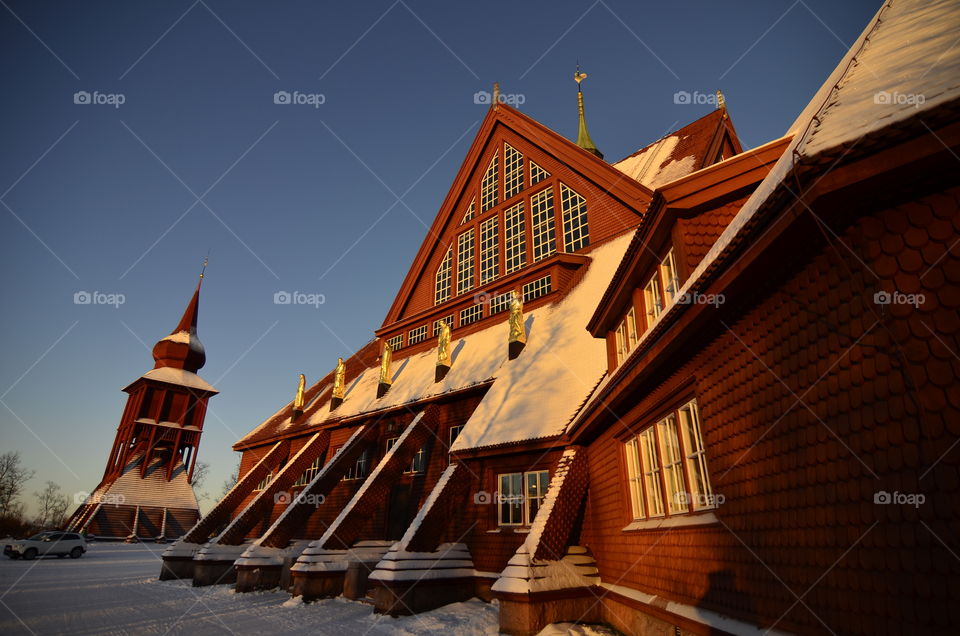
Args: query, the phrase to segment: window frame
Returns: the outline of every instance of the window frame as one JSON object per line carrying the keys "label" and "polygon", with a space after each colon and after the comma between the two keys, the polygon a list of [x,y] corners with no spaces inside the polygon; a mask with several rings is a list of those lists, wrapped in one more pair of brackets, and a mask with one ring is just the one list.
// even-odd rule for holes
{"label": "window frame", "polygon": [[[549,470],[534,470],[532,471],[521,471],[497,474],[497,486],[495,502],[497,507],[497,526],[521,528],[531,526],[537,513],[541,507],[548,491],[551,476]],[[538,496],[532,499],[538,502],[532,516],[528,491],[530,476],[534,476],[537,480]],[[513,514],[510,515],[510,520],[504,521],[504,512],[507,508],[512,511],[519,511],[519,521],[513,521]],[[504,478],[511,478],[511,486],[509,494],[504,492]],[[513,492],[513,478],[519,478],[519,494]],[[515,501],[514,497],[520,497],[520,502]],[[539,488],[543,482],[543,489]]]}

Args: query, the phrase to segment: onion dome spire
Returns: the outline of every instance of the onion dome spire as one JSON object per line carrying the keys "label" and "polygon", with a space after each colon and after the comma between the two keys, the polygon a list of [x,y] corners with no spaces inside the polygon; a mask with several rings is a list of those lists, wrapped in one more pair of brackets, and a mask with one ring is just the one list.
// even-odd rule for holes
{"label": "onion dome spire", "polygon": [[183,369],[191,372],[195,372],[204,366],[206,360],[204,348],[197,335],[197,328],[199,295],[207,263],[206,258],[203,267],[197,287],[179,322],[171,334],[157,342],[153,349],[153,357],[155,361],[155,368],[168,367]]}
{"label": "onion dome spire", "polygon": [[583,96],[581,88],[581,81],[586,78],[587,74],[581,72],[578,62],[574,78],[578,85],[578,94],[577,92],[579,121],[578,130],[578,135],[576,143],[578,146],[602,159],[604,155],[598,149],[590,136],[585,119]]}

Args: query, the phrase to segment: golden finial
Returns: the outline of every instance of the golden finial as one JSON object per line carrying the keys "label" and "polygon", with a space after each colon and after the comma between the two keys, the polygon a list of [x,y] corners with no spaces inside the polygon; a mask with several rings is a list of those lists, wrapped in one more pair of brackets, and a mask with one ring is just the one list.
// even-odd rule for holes
{"label": "golden finial", "polygon": [[724,96],[720,89],[716,89],[717,107],[719,109],[726,109],[726,104]]}
{"label": "golden finial", "polygon": [[208,264],[209,256],[209,251],[208,249],[208,253],[204,260],[202,267],[202,269],[199,277],[201,281],[204,279],[205,274],[205,270]]}
{"label": "golden finial", "polygon": [[377,397],[380,398],[388,391],[392,383],[392,375],[391,371],[392,355],[393,349],[389,342],[385,342],[383,351],[380,362],[380,373]]}
{"label": "golden finial", "polygon": [[345,375],[346,369],[342,357],[338,357],[338,362],[334,372],[334,382],[331,400],[331,410],[337,408],[343,402],[345,395]]}
{"label": "golden finial", "polygon": [[583,80],[589,76],[585,73],[582,73],[580,69],[579,63],[578,61],[576,70],[574,76],[574,78],[578,85],[578,92],[579,90],[579,85]]}
{"label": "golden finial", "polygon": [[522,298],[516,289],[512,293],[512,300],[510,305],[509,326],[509,338],[508,342],[509,356],[511,360],[517,357],[526,345],[526,334],[523,315],[523,307]]}
{"label": "golden finial", "polygon": [[304,410],[305,398],[304,394],[305,392],[305,374],[299,374],[298,386],[293,406],[294,418]]}
{"label": "golden finial", "polygon": [[574,79],[578,85],[577,102],[578,100],[578,134],[576,144],[589,152],[602,159],[603,155],[596,146],[590,135],[586,125],[583,95],[581,88],[581,82],[588,77],[586,73],[581,72],[578,61]]}
{"label": "golden finial", "polygon": [[435,381],[440,381],[445,377],[452,364],[451,353],[449,349],[451,338],[451,330],[449,324],[444,320],[440,325],[438,340],[438,353],[435,376]]}

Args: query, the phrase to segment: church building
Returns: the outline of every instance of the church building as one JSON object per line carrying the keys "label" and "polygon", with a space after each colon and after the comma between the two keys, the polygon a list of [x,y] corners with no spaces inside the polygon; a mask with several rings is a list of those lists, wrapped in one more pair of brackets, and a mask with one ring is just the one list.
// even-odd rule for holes
{"label": "church building", "polygon": [[306,600],[338,596],[368,600],[379,614],[411,614],[474,597],[499,601],[500,630],[509,634],[534,634],[553,622],[607,623],[624,633],[944,633],[960,622],[956,602],[960,419],[960,169],[960,48],[956,44],[960,5],[946,0],[887,1],[783,137],[744,151],[721,95],[715,110],[617,162],[607,162],[588,132],[578,70],[579,133],[574,143],[495,98],[374,340],[342,359],[234,445],[242,454],[239,482],[220,502],[164,553],[161,578],[191,578],[195,586],[231,582],[240,593],[279,586]]}

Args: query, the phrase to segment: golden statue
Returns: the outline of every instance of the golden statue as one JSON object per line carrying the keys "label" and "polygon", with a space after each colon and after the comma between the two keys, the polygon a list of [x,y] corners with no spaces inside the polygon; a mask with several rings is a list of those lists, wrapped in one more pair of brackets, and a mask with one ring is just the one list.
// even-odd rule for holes
{"label": "golden statue", "polygon": [[392,382],[391,366],[393,349],[389,342],[385,342],[383,351],[380,362],[380,373],[378,391],[378,398],[383,396],[391,386]]}
{"label": "golden statue", "polygon": [[338,362],[334,374],[334,381],[332,395],[332,399],[343,401],[345,394],[345,373],[346,369],[342,357],[338,357]]}
{"label": "golden statue", "polygon": [[526,334],[523,315],[523,304],[519,293],[515,289],[512,293],[513,298],[510,305],[509,328],[508,353],[509,359],[513,360],[521,353],[526,343]]}
{"label": "golden statue", "polygon": [[509,325],[510,327],[509,342],[513,342],[526,343],[526,335],[522,310],[523,304],[520,295],[515,289],[512,293],[513,296],[510,307]]}
{"label": "golden statue", "polygon": [[451,353],[449,349],[451,338],[451,330],[449,324],[444,320],[440,326],[440,330],[438,338],[438,353],[437,366],[441,366],[450,367],[452,363],[451,358]]}
{"label": "golden statue", "polygon": [[293,406],[293,410],[296,412],[302,412],[304,408],[305,400],[304,394],[305,390],[305,375],[300,373],[299,378],[298,387]]}

